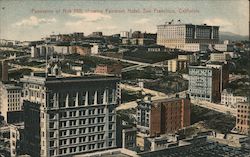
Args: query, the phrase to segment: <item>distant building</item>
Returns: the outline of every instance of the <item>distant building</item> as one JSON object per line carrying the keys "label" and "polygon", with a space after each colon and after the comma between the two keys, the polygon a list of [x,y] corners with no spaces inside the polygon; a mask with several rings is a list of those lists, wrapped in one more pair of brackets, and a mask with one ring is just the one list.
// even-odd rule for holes
{"label": "distant building", "polygon": [[187,60],[173,59],[172,60],[168,60],[168,71],[171,72],[176,72],[187,68],[189,64]]}
{"label": "distant building", "polygon": [[248,100],[249,99],[245,96],[241,96],[235,95],[231,89],[224,89],[222,93],[221,94],[221,104],[222,104],[226,106],[236,108],[238,103],[241,102],[247,102]]}
{"label": "distant building", "polygon": [[214,48],[212,49],[216,49],[215,50],[224,52],[227,51],[233,51],[234,49],[233,45],[227,44],[215,44],[211,46]]}
{"label": "distant building", "polygon": [[121,64],[117,64],[109,65],[101,64],[97,66],[95,70],[95,73],[100,74],[110,74],[119,75],[121,74],[122,66]]}
{"label": "distant building", "polygon": [[188,24],[176,23],[176,25],[173,21],[167,23],[163,25],[158,25],[157,28],[157,44],[162,45],[169,48],[174,48],[183,50],[188,51],[198,51],[202,49],[199,44],[206,44],[204,45],[213,44],[217,44],[219,41],[219,26],[209,26],[205,24],[203,25],[198,25]]}
{"label": "distant building", "polygon": [[101,32],[92,32],[92,34],[88,36],[95,37],[102,37],[103,35],[103,33]]}
{"label": "distant building", "polygon": [[137,110],[137,127],[139,131],[140,132],[148,135],[152,137],[158,136],[162,134],[173,133],[180,129],[181,129],[190,125],[190,100],[187,98],[169,98],[157,100],[153,100],[148,96],[145,97],[145,98],[137,101],[138,105]]}
{"label": "distant building", "polygon": [[210,56],[210,61],[215,62],[225,62],[231,59],[230,55],[229,54],[221,53],[211,53]]}
{"label": "distant building", "polygon": [[129,36],[130,32],[128,31],[121,31],[120,33],[120,37],[123,38],[129,38],[130,34]]}
{"label": "distant building", "polygon": [[[69,46],[58,45],[54,45],[56,46],[51,47],[51,51],[55,52],[53,53],[68,55],[66,54],[70,54]],[[47,53],[48,52],[50,51],[48,47]]]}
{"label": "distant building", "polygon": [[39,57],[38,48],[35,47],[37,46],[32,46],[31,49],[31,57],[34,58],[35,58]]}
{"label": "distant building", "polygon": [[89,55],[91,54],[91,51],[92,45],[86,44],[85,45],[77,46],[70,46],[70,49],[72,53],[76,53],[82,55],[80,56]]}
{"label": "distant building", "polygon": [[162,52],[166,51],[165,47],[164,46],[156,45],[149,45],[151,46],[146,46],[148,52]]}
{"label": "distant building", "polygon": [[0,82],[0,112],[4,119],[7,123],[16,123],[21,122],[23,121],[22,116],[22,103],[21,98],[22,88],[13,84],[4,83]]}
{"label": "distant building", "polygon": [[197,57],[193,54],[181,54],[179,55],[178,56],[178,60],[184,60],[188,61],[189,65],[191,63],[193,63],[197,62]]}
{"label": "distant building", "polygon": [[189,66],[189,89],[188,87],[189,94],[191,99],[202,100],[208,101],[211,102],[220,100],[220,81],[221,75],[220,70],[215,68],[202,66]]}
{"label": "distant building", "polygon": [[230,58],[234,59],[239,58],[239,54],[236,52],[222,52],[226,55],[229,55],[230,57]]}
{"label": "distant building", "polygon": [[90,44],[92,45],[91,50],[91,54],[96,54],[100,53],[100,46],[101,48],[100,44],[92,43],[94,44]]}
{"label": "distant building", "polygon": [[240,102],[238,103],[237,104],[237,112],[236,121],[236,125],[234,129],[239,133],[243,134],[250,135],[250,103],[248,102]]}
{"label": "distant building", "polygon": [[26,153],[32,156],[71,156],[82,153],[87,153],[100,150],[105,150],[116,147],[116,113],[115,109],[120,101],[120,94],[119,83],[120,79],[115,77],[94,76],[72,77],[64,77],[52,75],[52,74],[45,77],[44,73],[36,73],[29,76],[25,76],[19,80],[23,83],[24,101],[24,122],[25,128],[24,139],[24,145],[26,149]]}

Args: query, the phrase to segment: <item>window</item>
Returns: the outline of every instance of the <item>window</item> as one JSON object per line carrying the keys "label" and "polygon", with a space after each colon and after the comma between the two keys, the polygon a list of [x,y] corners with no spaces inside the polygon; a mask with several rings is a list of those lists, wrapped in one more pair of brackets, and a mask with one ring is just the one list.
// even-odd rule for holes
{"label": "window", "polygon": [[86,112],[85,110],[80,110],[79,112],[79,116],[85,116]]}
{"label": "window", "polygon": [[110,141],[109,144],[110,148],[112,145],[112,141]]}
{"label": "window", "polygon": [[110,133],[109,134],[109,138],[112,138],[112,135],[114,134]]}
{"label": "window", "polygon": [[86,119],[80,119],[79,122],[80,125],[85,125],[86,123]]}
{"label": "window", "polygon": [[95,141],[95,135],[92,135],[88,137],[90,142],[93,141]]}
{"label": "window", "polygon": [[70,124],[69,122],[70,126],[76,126],[76,120],[70,120]]}
{"label": "window", "polygon": [[84,151],[86,149],[86,145],[82,145],[84,146],[79,146],[79,151]]}
{"label": "window", "polygon": [[75,135],[76,133],[76,129],[71,129],[70,131],[70,135]]}
{"label": "window", "polygon": [[76,138],[72,138],[71,140],[70,138],[70,144],[75,144],[76,142]]}
{"label": "window", "polygon": [[86,140],[86,136],[82,137],[80,137],[79,140],[80,143],[84,143]]}
{"label": "window", "polygon": [[86,128],[80,128],[79,131],[80,134],[84,134],[86,130]]}

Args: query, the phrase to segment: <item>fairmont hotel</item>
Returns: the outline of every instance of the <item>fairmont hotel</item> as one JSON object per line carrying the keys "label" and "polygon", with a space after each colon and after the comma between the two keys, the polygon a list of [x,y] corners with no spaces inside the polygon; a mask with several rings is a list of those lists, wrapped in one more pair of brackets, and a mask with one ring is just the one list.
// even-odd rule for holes
{"label": "fairmont hotel", "polygon": [[199,51],[204,49],[209,46],[207,45],[214,44],[218,44],[219,42],[219,26],[209,26],[205,24],[203,25],[183,24],[182,23],[174,24],[172,23],[174,22],[167,22],[166,24],[157,26],[157,44],[162,45],[169,48],[173,48],[180,49],[186,51]]}

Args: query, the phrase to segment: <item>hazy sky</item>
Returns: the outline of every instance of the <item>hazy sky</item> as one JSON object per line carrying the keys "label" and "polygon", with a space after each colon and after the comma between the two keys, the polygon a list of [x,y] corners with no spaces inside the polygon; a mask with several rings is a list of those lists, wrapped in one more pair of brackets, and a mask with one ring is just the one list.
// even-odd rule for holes
{"label": "hazy sky", "polygon": [[[91,0],[50,0],[52,1],[44,0],[0,0],[0,39],[31,40],[36,40],[49,35],[53,32],[56,34],[60,33],[83,32],[87,35],[94,31],[101,31],[106,35],[117,33],[121,31],[137,30],[151,32],[156,32],[156,26],[164,23],[173,19],[177,20],[180,19],[184,23],[188,23],[199,24],[206,23],[210,25],[216,25],[220,26],[220,30],[226,32],[230,32],[242,35],[248,35],[248,18],[249,20],[248,0]],[[132,12],[135,8],[136,12]]]}

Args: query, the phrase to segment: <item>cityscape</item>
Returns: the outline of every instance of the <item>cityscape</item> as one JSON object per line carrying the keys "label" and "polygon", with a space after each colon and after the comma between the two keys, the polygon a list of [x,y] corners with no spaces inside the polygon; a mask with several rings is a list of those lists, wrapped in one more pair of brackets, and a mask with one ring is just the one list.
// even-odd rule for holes
{"label": "cityscape", "polygon": [[226,5],[224,1],[195,0],[185,1],[138,0],[132,1],[95,0],[53,1],[42,0],[34,1],[13,1],[1,0],[0,5],[0,152],[0,157],[250,157],[250,13],[249,9],[250,1],[246,0],[233,1],[229,0]]}

